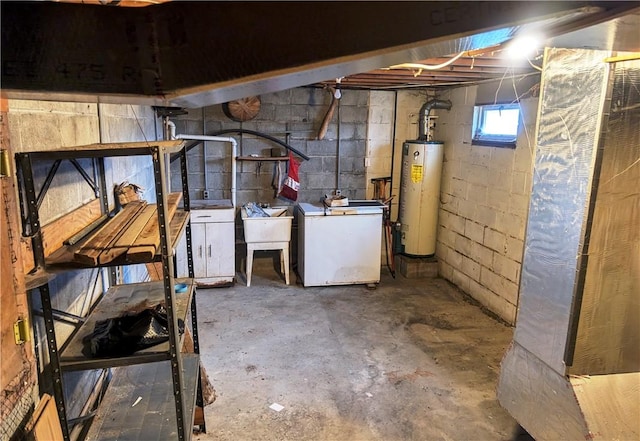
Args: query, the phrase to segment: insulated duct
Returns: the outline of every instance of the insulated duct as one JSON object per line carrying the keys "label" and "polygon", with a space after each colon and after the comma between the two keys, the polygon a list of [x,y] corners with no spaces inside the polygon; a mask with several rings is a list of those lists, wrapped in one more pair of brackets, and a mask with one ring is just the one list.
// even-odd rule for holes
{"label": "insulated duct", "polygon": [[428,118],[432,109],[443,109],[450,110],[452,105],[451,100],[442,100],[434,99],[427,102],[421,107],[419,114],[419,128],[418,141],[428,141]]}
{"label": "insulated duct", "polygon": [[582,49],[546,48],[541,81],[532,185],[522,263],[516,327],[512,343],[502,361],[497,396],[500,403],[535,440],[579,439],[620,440],[638,439],[640,406],[637,398],[640,382],[640,367],[638,363],[638,251],[640,247],[638,197],[638,134],[638,67],[631,62],[605,63],[611,52]]}

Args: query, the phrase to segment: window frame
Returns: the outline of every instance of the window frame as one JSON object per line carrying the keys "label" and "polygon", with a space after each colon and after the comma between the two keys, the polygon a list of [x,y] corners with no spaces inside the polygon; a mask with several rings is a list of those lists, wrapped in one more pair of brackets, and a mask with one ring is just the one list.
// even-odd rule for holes
{"label": "window frame", "polygon": [[[519,103],[498,103],[494,104],[479,104],[474,106],[471,145],[510,148],[515,149],[518,135],[520,128],[520,113],[521,111]],[[485,133],[482,132],[487,112],[498,110],[512,110],[518,110],[517,126],[515,135],[508,135]]]}

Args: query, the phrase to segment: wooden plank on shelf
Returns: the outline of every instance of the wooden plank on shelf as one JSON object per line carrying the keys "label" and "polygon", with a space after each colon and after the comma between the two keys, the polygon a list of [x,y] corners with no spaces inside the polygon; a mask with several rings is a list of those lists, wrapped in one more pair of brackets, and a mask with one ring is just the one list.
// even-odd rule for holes
{"label": "wooden plank on shelf", "polygon": [[42,227],[43,241],[44,250],[45,257],[48,256],[56,250],[62,247],[64,241],[83,229],[87,225],[99,218],[102,214],[101,209],[101,204],[99,199],[95,199],[90,202],[76,209],[56,220]]}
{"label": "wooden plank on shelf", "polygon": [[[182,211],[178,210],[173,216],[170,223],[171,238],[172,240],[171,246],[174,250],[176,249],[178,240],[181,234],[184,234],[184,229],[189,216],[189,212]],[[151,281],[163,279],[163,271],[162,262],[156,262],[146,262],[146,268]]]}
{"label": "wooden plank on shelf", "polygon": [[173,216],[170,223],[171,239],[170,245],[175,249],[178,245],[178,240],[181,234],[184,234],[184,229],[188,220],[190,213],[185,211],[176,211]]}
{"label": "wooden plank on shelf", "polygon": [[148,272],[150,280],[153,281],[163,280],[163,273],[162,262],[149,262],[147,263],[146,264],[146,268]]}
{"label": "wooden plank on shelf", "polygon": [[[79,268],[86,267],[86,264],[79,262],[74,259],[74,253],[85,244],[82,242],[72,246],[64,246],[47,258],[47,266],[54,268]],[[170,225],[171,245],[174,249],[177,245],[177,241],[184,232],[189,216],[189,212],[177,210],[172,219]],[[122,254],[108,265],[124,265],[138,262],[132,262],[128,260],[126,254]],[[154,261],[158,259],[159,246],[156,251],[156,255],[151,257],[144,262]]]}
{"label": "wooden plank on shelf", "polygon": [[21,236],[19,240],[20,240],[20,244],[22,259],[22,268],[23,274],[27,275],[29,273],[35,268],[35,261],[33,253],[32,242],[31,238]]}
{"label": "wooden plank on shelf", "polygon": [[127,156],[136,155],[149,155],[152,148],[160,148],[162,153],[176,153],[184,147],[185,140],[168,140],[166,141],[142,141],[132,142],[102,143],[78,146],[59,148],[52,152],[46,151],[33,152],[32,155],[48,157],[54,152],[55,158],[68,158],[101,157]]}
{"label": "wooden plank on shelf", "polygon": [[100,264],[106,264],[114,260],[127,252],[138,236],[149,221],[151,219],[157,215],[157,206],[152,204],[144,207],[135,217],[120,237],[111,244],[108,249],[107,249],[100,254],[98,260]]}
{"label": "wooden plank on shelf", "polygon": [[[184,234],[184,230],[186,226],[190,213],[185,211],[178,210],[173,216],[170,223],[170,228],[171,240],[169,246],[175,251],[178,245],[178,241],[181,234]],[[159,247],[156,251],[156,258],[160,258],[161,251]],[[160,267],[159,267],[161,272],[161,265]]]}
{"label": "wooden plank on shelf", "polygon": [[[102,215],[101,210],[101,203],[100,199],[95,199],[85,204],[42,227],[42,241],[44,249],[44,254],[46,258],[56,251],[63,247],[63,242],[80,231],[87,225],[99,218]],[[22,242],[22,253],[24,260],[23,268],[25,274],[32,270],[35,264],[33,258],[33,254],[30,238],[25,238]]]}
{"label": "wooden plank on shelf", "polygon": [[[160,234],[157,215],[150,219],[127,252],[126,257],[128,262],[135,263],[141,263],[151,261],[154,257],[160,245]],[[170,193],[167,197],[167,213],[170,220],[177,210],[179,203],[182,197],[182,193]]]}
{"label": "wooden plank on shelf", "polygon": [[237,155],[236,160],[241,161],[256,161],[261,162],[266,161],[264,162],[277,161],[289,161],[289,157],[287,156],[282,157],[262,156],[238,156]]}
{"label": "wooden plank on shelf", "polygon": [[74,254],[74,261],[82,264],[91,265],[97,265],[100,254],[108,248],[126,229],[126,227],[138,213],[146,206],[146,202],[130,202],[108,222],[88,239],[83,244]]}
{"label": "wooden plank on shelf", "polygon": [[183,196],[181,192],[173,192],[175,193],[170,193],[167,195],[167,199],[168,207],[167,206],[169,220],[170,219],[171,219],[177,210],[178,206],[178,205],[181,201]]}

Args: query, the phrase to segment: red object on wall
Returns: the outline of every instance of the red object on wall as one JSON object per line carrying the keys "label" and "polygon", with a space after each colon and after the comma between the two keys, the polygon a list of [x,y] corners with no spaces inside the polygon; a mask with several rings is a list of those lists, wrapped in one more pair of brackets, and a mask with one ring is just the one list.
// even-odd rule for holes
{"label": "red object on wall", "polygon": [[287,176],[284,181],[282,189],[278,196],[294,201],[298,200],[297,199],[298,193],[300,187],[299,178],[299,167],[300,163],[295,158],[291,152],[289,152],[289,167]]}

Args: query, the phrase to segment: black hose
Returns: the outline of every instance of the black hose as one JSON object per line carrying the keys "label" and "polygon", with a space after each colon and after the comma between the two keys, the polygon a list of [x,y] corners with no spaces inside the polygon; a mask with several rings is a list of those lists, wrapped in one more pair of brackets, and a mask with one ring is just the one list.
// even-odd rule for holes
{"label": "black hose", "polygon": [[[237,128],[239,129],[226,129],[207,134],[210,136],[218,136],[230,133],[238,133],[242,134],[244,133],[260,137],[274,142],[291,151],[305,160],[311,160],[308,156],[281,140],[267,134],[251,130]],[[194,141],[186,146],[186,150],[189,151],[190,149],[203,142],[204,141]]]}

